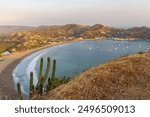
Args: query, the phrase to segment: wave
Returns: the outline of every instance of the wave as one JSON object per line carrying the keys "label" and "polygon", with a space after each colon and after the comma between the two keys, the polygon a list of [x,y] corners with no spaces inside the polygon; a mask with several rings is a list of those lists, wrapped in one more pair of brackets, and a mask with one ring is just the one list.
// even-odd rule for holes
{"label": "wave", "polygon": [[34,80],[33,82],[35,86],[38,82],[38,78],[37,77],[36,70],[35,70],[37,62],[42,55],[44,53],[42,53],[36,57],[29,63],[27,68],[26,71],[27,76],[30,81],[30,72],[33,72]]}

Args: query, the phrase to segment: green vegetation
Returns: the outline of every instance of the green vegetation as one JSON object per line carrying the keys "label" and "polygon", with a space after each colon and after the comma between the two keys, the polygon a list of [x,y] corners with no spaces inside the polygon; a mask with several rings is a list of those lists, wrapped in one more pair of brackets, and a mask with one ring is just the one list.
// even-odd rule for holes
{"label": "green vegetation", "polygon": [[0,43],[0,56],[3,52],[7,51],[11,52],[12,48],[15,47],[15,43],[11,42],[12,43],[8,43],[4,42],[6,43]]}
{"label": "green vegetation", "polygon": [[30,96],[31,98],[33,94],[32,93],[34,90],[33,77],[33,72],[31,72],[30,75]]}
{"label": "green vegetation", "polygon": [[0,55],[7,49],[9,48],[9,44],[4,44],[0,43]]}
{"label": "green vegetation", "polygon": [[[69,82],[70,79],[65,77],[61,79],[55,77],[56,71],[56,61],[54,58],[53,63],[53,68],[51,78],[49,77],[50,71],[50,59],[48,56],[47,61],[47,63],[46,70],[43,77],[43,64],[44,62],[43,58],[41,58],[40,63],[40,65],[38,77],[38,82],[36,86],[34,86],[33,81],[34,79],[33,72],[30,73],[30,91],[29,96],[30,94],[30,98],[31,100],[34,95],[39,95],[43,96],[45,94],[49,91],[59,86],[68,82]],[[19,100],[20,99],[22,99],[20,84],[19,82],[17,85],[18,93]]]}
{"label": "green vegetation", "polygon": [[18,96],[19,99],[22,100],[23,100],[23,96],[22,96],[20,83],[17,83]]}
{"label": "green vegetation", "polygon": [[43,58],[41,58],[40,63],[40,69],[38,77],[38,80],[39,82],[42,77],[43,64]]}
{"label": "green vegetation", "polygon": [[[50,69],[50,58],[48,56],[47,61],[47,66],[46,71],[44,75],[43,82],[45,82],[48,76]],[[41,72],[41,71],[40,70],[40,72]]]}

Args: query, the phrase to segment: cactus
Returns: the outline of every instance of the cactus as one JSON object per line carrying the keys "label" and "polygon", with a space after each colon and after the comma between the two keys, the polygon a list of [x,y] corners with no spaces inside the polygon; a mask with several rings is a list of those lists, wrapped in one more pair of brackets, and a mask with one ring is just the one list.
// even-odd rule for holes
{"label": "cactus", "polygon": [[40,67],[39,71],[38,80],[39,82],[38,83],[41,81],[42,77],[43,65],[43,58],[41,58],[40,63]]}
{"label": "cactus", "polygon": [[30,98],[31,98],[34,92],[34,88],[33,79],[33,72],[31,72],[30,75]]}
{"label": "cactus", "polygon": [[[30,100],[35,92],[36,93],[37,93],[41,95],[41,97],[44,93],[43,92],[43,88],[45,85],[45,81],[46,83],[47,77],[48,79],[48,82],[46,86],[47,90],[48,91],[56,87],[57,85],[58,87],[61,83],[61,80],[60,80],[56,78],[55,79],[56,69],[56,61],[54,58],[53,62],[53,66],[51,78],[49,76],[49,79],[48,76],[50,71],[50,59],[48,56],[47,61],[47,65],[46,70],[44,74],[44,76],[42,76],[43,72],[43,65],[44,61],[43,58],[41,58],[40,63],[40,65],[38,77],[38,83],[34,89],[33,78],[34,78],[33,76],[33,72],[30,73],[30,88],[29,86],[30,90],[30,94],[29,92],[30,96]],[[19,99],[23,99],[21,92],[21,90],[20,83],[17,83],[18,95]]]}
{"label": "cactus", "polygon": [[46,80],[48,76],[50,69],[50,58],[48,56],[47,61],[47,65],[46,70],[44,75],[42,84],[44,84],[44,83]]}
{"label": "cactus", "polygon": [[23,96],[22,96],[20,83],[17,83],[18,96],[20,100],[23,100]]}
{"label": "cactus", "polygon": [[47,90],[48,92],[51,88],[51,81],[50,76],[48,79]]}
{"label": "cactus", "polygon": [[43,93],[43,78],[42,76],[41,83],[39,85],[39,90],[38,88],[39,92],[39,93],[42,97]]}
{"label": "cactus", "polygon": [[37,89],[35,89],[39,91],[38,92],[41,96],[43,93],[43,87],[46,80],[48,76],[50,69],[50,59],[48,56],[47,61],[47,65],[46,70],[44,76],[45,77],[42,77],[43,65],[43,58],[41,58],[40,65],[40,67],[38,79]]}
{"label": "cactus", "polygon": [[42,97],[43,93],[43,84],[40,84],[39,89],[39,93]]}
{"label": "cactus", "polygon": [[52,82],[55,80],[56,67],[56,60],[54,58],[53,63],[53,69],[51,78]]}

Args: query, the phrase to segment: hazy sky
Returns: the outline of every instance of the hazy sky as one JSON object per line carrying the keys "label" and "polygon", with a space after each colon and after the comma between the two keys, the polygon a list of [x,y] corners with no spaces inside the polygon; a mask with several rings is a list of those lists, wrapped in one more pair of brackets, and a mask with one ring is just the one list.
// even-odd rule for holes
{"label": "hazy sky", "polygon": [[44,25],[65,24],[76,23],[81,24],[92,25],[98,23],[107,25],[111,26],[120,27],[141,26],[145,25],[150,27],[150,0],[0,0],[0,25],[24,25],[33,26]]}

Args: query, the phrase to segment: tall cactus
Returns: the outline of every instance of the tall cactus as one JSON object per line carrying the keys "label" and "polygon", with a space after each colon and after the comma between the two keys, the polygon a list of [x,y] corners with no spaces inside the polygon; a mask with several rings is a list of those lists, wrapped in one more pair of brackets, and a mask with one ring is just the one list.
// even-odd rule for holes
{"label": "tall cactus", "polygon": [[39,73],[40,71],[38,81],[38,86],[37,84],[38,88],[37,89],[40,95],[43,95],[43,87],[45,82],[48,77],[50,70],[50,57],[48,57],[47,60],[47,65],[46,70],[44,74],[44,77],[42,77],[43,65],[43,58],[41,58],[40,66],[40,70]]}
{"label": "tall cactus", "polygon": [[[53,66],[51,78],[49,76],[49,79],[48,76],[50,71],[50,57],[48,57],[47,60],[47,65],[46,70],[44,74],[44,76],[42,76],[43,72],[43,65],[44,61],[43,58],[41,58],[40,63],[40,65],[38,77],[38,83],[36,87],[37,88],[34,88],[33,77],[34,79],[33,74],[33,72],[30,73],[30,99],[31,99],[34,93],[37,93],[41,95],[45,94],[42,92],[44,91],[43,88],[45,85],[45,83],[47,79],[48,77],[48,82],[47,87],[47,91],[52,89],[56,87],[54,86],[58,86],[58,81],[59,80],[55,79],[56,69],[56,61],[54,58],[53,62]],[[23,99],[21,92],[21,90],[20,83],[17,83],[18,95],[19,99]]]}
{"label": "tall cactus", "polygon": [[43,65],[43,58],[41,58],[40,63],[40,67],[39,71],[38,80],[39,82],[38,83],[41,81],[42,77]]}
{"label": "tall cactus", "polygon": [[47,90],[48,92],[51,88],[51,81],[50,76],[48,79]]}
{"label": "tall cactus", "polygon": [[47,65],[45,73],[43,79],[43,85],[44,83],[48,77],[48,76],[50,69],[50,58],[48,56],[47,61]]}
{"label": "tall cactus", "polygon": [[23,96],[22,96],[20,83],[17,83],[18,96],[20,100],[23,100]]}
{"label": "tall cactus", "polygon": [[33,72],[31,72],[30,75],[30,99],[32,97],[34,90],[33,77]]}
{"label": "tall cactus", "polygon": [[53,63],[53,67],[51,79],[52,81],[52,83],[55,79],[56,67],[56,60],[54,58]]}
{"label": "tall cactus", "polygon": [[42,76],[41,83],[39,85],[39,89],[38,90],[40,95],[42,96],[43,94],[43,84],[44,86],[43,82],[43,78]]}

